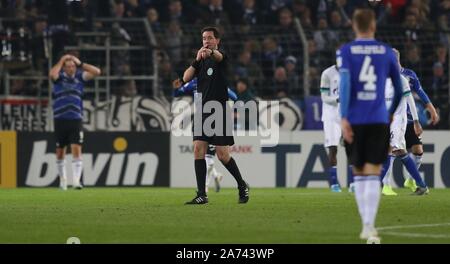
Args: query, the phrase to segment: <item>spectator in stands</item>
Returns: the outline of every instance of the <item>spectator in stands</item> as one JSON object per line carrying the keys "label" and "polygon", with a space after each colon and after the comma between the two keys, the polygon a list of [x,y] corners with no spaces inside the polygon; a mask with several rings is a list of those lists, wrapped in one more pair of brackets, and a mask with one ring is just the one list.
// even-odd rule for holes
{"label": "spectator in stands", "polygon": [[407,44],[408,43],[413,43],[418,42],[419,38],[419,31],[421,28],[420,24],[419,26],[417,15],[412,12],[410,12],[406,14],[403,25],[405,29],[405,34]]}
{"label": "spectator in stands", "polygon": [[330,27],[335,30],[342,30],[345,24],[339,11],[337,10],[332,10],[329,17],[330,19]]}
{"label": "spectator in stands", "polygon": [[71,36],[68,23],[69,21],[68,4],[64,1],[49,1],[48,4],[49,9],[48,16],[49,32],[52,37],[52,41],[53,49],[52,53],[53,55],[53,59],[56,60],[64,51],[64,46],[70,44]]}
{"label": "spectator in stands", "polygon": [[165,47],[168,53],[170,59],[174,65],[177,65],[186,55],[183,49],[187,45],[184,45],[185,38],[182,31],[181,26],[177,20],[172,20],[169,24],[168,28],[166,30],[164,39],[165,41]]}
{"label": "spectator in stands", "polygon": [[300,49],[301,45],[298,34],[294,26],[292,11],[287,8],[282,8],[279,12],[279,25],[276,30],[279,35],[278,39],[279,43],[285,52],[298,56],[300,55]]}
{"label": "spectator in stands", "polygon": [[158,11],[154,8],[149,8],[147,11],[146,16],[147,14],[147,19],[154,33],[158,34],[163,33],[163,28],[159,20],[159,15]]}
{"label": "spectator in stands", "polygon": [[210,0],[209,4],[208,11],[205,23],[208,24],[225,27],[228,27],[231,23],[226,11],[224,10],[223,5],[223,0]]}
{"label": "spectator in stands", "polygon": [[[131,60],[130,56],[130,52],[126,50],[120,50],[118,51],[113,51],[111,56],[112,66],[112,70],[113,74],[123,75],[129,73],[130,66]],[[129,46],[132,41],[131,35],[127,31],[119,22],[114,22],[110,28],[111,34],[111,44],[121,46]],[[126,11],[124,2],[121,0],[115,0],[113,4],[114,17],[120,19],[126,16],[125,10]]]}
{"label": "spectator in stands", "polygon": [[320,73],[323,68],[313,67],[315,66],[310,66],[308,74],[309,82],[311,90],[310,88],[311,95],[316,95],[316,96],[320,95]]}
{"label": "spectator in stands", "polygon": [[289,92],[294,95],[298,95],[299,93],[299,81],[300,83],[299,77],[299,73],[297,70],[297,59],[293,56],[289,56],[285,58],[284,62],[284,66],[286,70],[287,79],[290,90]]}
{"label": "spectator in stands", "polygon": [[162,91],[164,91],[165,94],[169,96],[172,94],[172,80],[173,80],[179,77],[178,76],[175,71],[174,71],[171,63],[167,55],[164,55],[161,59],[159,66],[160,71],[159,78],[159,86]]}
{"label": "spectator in stands", "polygon": [[[255,38],[250,38],[246,40],[245,40],[242,46],[243,46],[242,50],[249,51],[251,55],[251,58],[260,58],[262,51],[261,43]],[[260,64],[257,66],[261,66]]]}
{"label": "spectator in stands", "polygon": [[34,24],[30,46],[32,54],[32,62],[33,68],[42,74],[46,74],[48,69],[46,66],[48,62],[46,57],[45,50],[46,50],[44,45],[47,26],[47,23],[45,19],[37,19]]}
{"label": "spectator in stands", "polygon": [[407,44],[405,47],[404,52],[405,56],[404,57],[404,62],[402,65],[406,68],[413,69],[417,74],[420,79],[423,76],[424,72],[423,63],[421,60],[421,51],[417,44]]}
{"label": "spectator in stands", "polygon": [[283,50],[281,46],[280,47],[274,37],[270,36],[267,36],[263,41],[263,50],[261,64],[262,69],[263,73],[267,80],[273,77],[273,71],[280,61],[283,55]]}
{"label": "spectator in stands", "polygon": [[448,76],[444,71],[444,68],[442,64],[443,63],[437,62],[433,65],[433,75],[430,83],[429,84],[429,88],[431,92],[432,101],[436,101],[440,104],[448,104],[449,83]]}
{"label": "spectator in stands", "polygon": [[290,7],[292,0],[260,0],[261,2],[261,6],[264,13],[265,19],[269,24],[277,24],[277,15],[279,11],[283,8],[288,7]]}
{"label": "spectator in stands", "polygon": [[312,30],[313,28],[312,18],[311,15],[311,11],[309,8],[305,8],[305,9],[303,12],[301,17],[299,17],[300,21],[300,22],[302,26],[305,30]]}
{"label": "spectator in stands", "polygon": [[236,89],[235,89],[238,101],[248,102],[249,101],[254,100],[254,97],[251,91],[250,90],[250,85],[247,79],[243,78],[236,80]]}
{"label": "spectator in stands", "polygon": [[141,17],[145,15],[144,11],[139,4],[138,0],[127,0],[124,2],[125,6],[125,11],[126,17],[131,17],[129,18],[137,17]]}
{"label": "spectator in stands", "polygon": [[12,81],[11,79],[10,94],[13,95],[25,95],[26,93],[26,91],[25,80],[21,79],[13,79]]}
{"label": "spectator in stands", "polygon": [[390,17],[392,12],[392,4],[388,2],[389,3],[384,3],[380,1],[372,1],[368,2],[369,7],[376,13],[377,21],[377,26],[383,26],[387,25],[390,21]]}
{"label": "spectator in stands", "polygon": [[292,4],[292,8],[293,14],[295,17],[299,18],[303,17],[306,10],[307,9],[309,9],[305,1],[306,0],[294,0]]}
{"label": "spectator in stands", "polygon": [[424,24],[428,22],[428,18],[430,13],[430,5],[428,0],[411,0],[410,5],[408,8],[408,9],[412,8],[416,8],[418,11],[418,17],[421,24]]}
{"label": "spectator in stands", "polygon": [[435,50],[434,61],[434,63],[438,62],[442,64],[444,68],[444,69],[448,69],[449,65],[448,60],[448,46],[442,45],[444,44],[440,44],[433,50]]}
{"label": "spectator in stands", "polygon": [[450,28],[449,23],[450,17],[444,14],[439,16],[437,24],[437,28],[439,36],[438,35],[439,42],[445,46],[449,47],[450,45]]}
{"label": "spectator in stands", "polygon": [[169,3],[168,8],[168,12],[166,22],[170,22],[175,21],[179,23],[180,24],[186,23],[187,22],[184,15],[183,14],[183,6],[181,0],[170,0]]}
{"label": "spectator in stands", "polygon": [[448,76],[448,66],[449,68],[448,59],[448,47],[442,44],[436,45],[438,46],[433,47],[434,52],[432,54],[429,58],[426,58],[426,62],[424,63],[429,70],[430,68],[429,74],[426,75],[430,78],[431,78],[432,74],[431,69],[437,64],[435,63],[440,63],[442,66],[444,71]]}
{"label": "spectator in stands", "polygon": [[[237,101],[242,101],[246,103],[250,101],[254,101],[254,97],[250,90],[250,88],[249,83],[247,79],[239,79],[236,83],[236,87],[235,89],[237,97]],[[239,115],[239,111],[234,113],[234,118],[235,128],[238,129],[243,129],[247,130],[251,129],[255,129],[257,125],[257,120],[256,120],[249,118],[249,110],[245,108],[245,119],[244,117]]]}
{"label": "spectator in stands", "polygon": [[[347,5],[347,0],[336,0],[335,3],[335,10],[338,11],[339,14],[342,20],[341,24],[345,27],[350,27],[351,25],[351,19],[349,18],[352,14],[352,11],[347,7],[350,7],[350,5]],[[333,20],[333,15],[332,18]]]}
{"label": "spectator in stands", "polygon": [[192,1],[193,3],[190,1],[184,2],[184,6],[183,6],[186,11],[186,16],[189,22],[193,23],[194,24],[198,24],[203,26],[207,21],[209,17],[209,4],[210,0],[197,0],[196,2]]}
{"label": "spectator in stands", "polygon": [[288,8],[282,8],[279,12],[278,16],[279,18],[279,29],[287,33],[295,32],[295,30],[293,24],[293,16],[292,11]]}
{"label": "spectator in stands", "polygon": [[328,15],[332,7],[332,3],[325,0],[319,0],[309,5],[315,15],[314,20],[315,21],[317,22],[317,17],[329,16]]}
{"label": "spectator in stands", "polygon": [[404,11],[405,7],[408,2],[408,0],[386,0],[382,2],[386,5],[390,5],[391,12],[390,13],[390,18],[389,20],[393,23],[397,24],[402,22],[404,19]]}
{"label": "spectator in stands", "polygon": [[260,22],[261,18],[261,16],[258,11],[256,7],[255,0],[243,0],[241,4],[241,12],[240,16],[239,23],[245,25],[253,26]]}
{"label": "spectator in stands", "polygon": [[325,59],[319,51],[318,53],[316,42],[312,39],[310,39],[306,42],[308,42],[308,51],[310,62],[310,67],[315,67],[319,69],[323,69],[325,67],[324,63],[324,59]]}
{"label": "spectator in stands", "polygon": [[[112,68],[114,74],[124,74],[123,69],[123,65],[130,65],[130,52],[126,50],[119,50],[117,51],[113,51],[112,54],[111,59],[113,67]],[[121,46],[129,46],[131,41],[131,37],[125,29],[121,27],[119,23],[113,23],[111,30],[111,44]]]}
{"label": "spectator in stands", "polygon": [[417,24],[421,27],[419,28],[424,28],[429,30],[433,28],[433,26],[430,22],[428,18],[428,13],[430,12],[425,9],[421,9],[421,6],[419,5],[411,5],[406,9],[407,14],[409,14],[411,13],[415,15],[417,19]]}
{"label": "spectator in stands", "polygon": [[285,68],[281,66],[277,67],[274,73],[271,90],[272,95],[276,95],[276,96],[281,93],[286,94],[284,95],[289,95],[292,90],[292,87],[290,87],[287,76],[287,73]]}
{"label": "spectator in stands", "polygon": [[119,87],[118,88],[119,96],[132,97],[137,95],[137,91],[136,84],[135,80],[120,80],[118,84]]}
{"label": "spectator in stands", "polygon": [[336,10],[332,10],[329,17],[330,21],[329,29],[337,36],[339,42],[342,42],[351,39],[351,34],[352,34],[349,30],[349,29],[343,20],[341,14]]}
{"label": "spectator in stands", "polygon": [[0,13],[1,17],[7,17],[20,19],[24,20],[27,16],[27,11],[25,8],[25,1],[1,1],[4,2],[0,4],[1,9],[3,9]]}
{"label": "spectator in stands", "polygon": [[235,70],[234,69],[235,80],[239,79],[244,78],[248,79],[248,81],[252,86],[259,85],[262,83],[259,83],[262,78],[263,75],[261,69],[257,64],[252,61],[252,57],[251,52],[247,50],[243,50],[239,55]]}
{"label": "spectator in stands", "polygon": [[326,50],[330,50],[338,41],[338,36],[336,32],[329,29],[328,27],[328,23],[326,17],[320,17],[318,20],[317,30],[314,31],[313,36],[314,40],[316,43],[318,51],[322,52]]}

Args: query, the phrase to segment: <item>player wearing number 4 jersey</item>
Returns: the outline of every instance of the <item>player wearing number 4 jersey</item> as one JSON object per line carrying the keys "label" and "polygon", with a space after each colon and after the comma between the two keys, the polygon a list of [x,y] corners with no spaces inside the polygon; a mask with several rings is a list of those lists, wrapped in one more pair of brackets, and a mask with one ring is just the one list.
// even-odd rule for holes
{"label": "player wearing number 4 jersey", "polygon": [[[396,109],[400,101],[402,93],[402,87],[399,69],[395,55],[391,47],[374,39],[376,27],[375,14],[371,9],[358,9],[353,13],[352,25],[356,35],[356,40],[346,44],[337,51],[337,63],[340,73],[340,93],[341,121],[342,131],[348,155],[353,168],[355,187],[355,196],[363,227],[360,238],[365,239],[378,236],[375,226],[375,221],[381,193],[380,179],[379,177],[382,165],[387,156],[389,144],[389,127],[390,117]],[[391,109],[386,109],[385,98],[385,85],[387,78],[391,78],[395,91]]]}

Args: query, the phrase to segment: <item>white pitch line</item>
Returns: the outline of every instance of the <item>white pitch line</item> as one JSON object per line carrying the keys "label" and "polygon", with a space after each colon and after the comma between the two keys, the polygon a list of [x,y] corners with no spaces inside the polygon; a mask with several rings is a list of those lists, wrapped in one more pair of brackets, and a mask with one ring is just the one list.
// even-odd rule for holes
{"label": "white pitch line", "polygon": [[411,233],[393,232],[382,232],[383,235],[389,235],[402,237],[421,238],[450,238],[450,235],[446,234],[429,234],[415,233]]}
{"label": "white pitch line", "polygon": [[402,225],[394,226],[380,227],[376,229],[380,231],[383,230],[402,229],[415,228],[429,227],[446,226],[450,226],[450,223],[437,223],[433,224],[427,224],[409,225]]}
{"label": "white pitch line", "polygon": [[[450,234],[433,234],[415,233],[395,232],[389,231],[387,232],[380,232],[384,235],[388,235],[404,237],[426,238],[450,238]],[[420,228],[433,227],[446,226],[450,226],[450,223],[437,223],[433,224],[426,224],[410,225],[394,226],[390,226],[377,228],[378,231],[390,230],[401,229]]]}

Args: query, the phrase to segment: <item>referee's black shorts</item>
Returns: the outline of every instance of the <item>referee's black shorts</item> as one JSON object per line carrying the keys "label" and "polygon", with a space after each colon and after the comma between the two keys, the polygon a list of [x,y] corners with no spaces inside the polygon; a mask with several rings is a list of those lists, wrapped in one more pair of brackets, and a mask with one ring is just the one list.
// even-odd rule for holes
{"label": "referee's black shorts", "polygon": [[414,123],[408,123],[405,135],[406,144],[406,148],[409,149],[414,145],[422,145],[422,142],[420,137],[416,135],[415,131],[414,130]]}
{"label": "referee's black shorts", "polygon": [[[217,126],[218,123],[215,122],[211,123],[212,118],[219,116],[214,116],[214,112],[212,113],[203,113],[202,116],[201,121],[196,124],[195,117],[193,123],[193,139],[194,141],[198,140],[207,142],[211,145],[218,146],[230,146],[234,145],[233,130],[233,121],[231,117],[231,113],[226,111],[226,107],[224,102],[222,110],[221,120],[216,121],[221,123],[221,126]],[[196,126],[201,124],[200,129]]]}
{"label": "referee's black shorts", "polygon": [[382,164],[386,159],[388,154],[390,133],[389,126],[388,124],[365,124],[363,125],[352,125],[354,136],[352,144],[345,143],[346,152],[351,164],[357,168],[362,168],[365,163],[378,164]]}
{"label": "referee's black shorts", "polygon": [[84,136],[83,133],[82,120],[55,119],[54,122],[55,131],[56,145],[57,148],[63,148],[69,145],[73,144],[82,145]]}

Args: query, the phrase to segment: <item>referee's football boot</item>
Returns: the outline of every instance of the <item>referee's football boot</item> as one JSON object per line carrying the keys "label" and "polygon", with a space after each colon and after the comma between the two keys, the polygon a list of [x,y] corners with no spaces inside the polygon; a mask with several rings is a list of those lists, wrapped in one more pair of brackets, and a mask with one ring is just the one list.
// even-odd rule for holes
{"label": "referee's football boot", "polygon": [[185,205],[194,205],[207,204],[208,202],[208,197],[205,195],[200,195],[197,191],[197,196],[192,200],[185,203]]}
{"label": "referee's football boot", "polygon": [[240,186],[238,187],[239,193],[239,203],[247,203],[249,199],[249,192],[250,186],[249,188],[248,182],[247,184],[246,181],[244,186]]}

